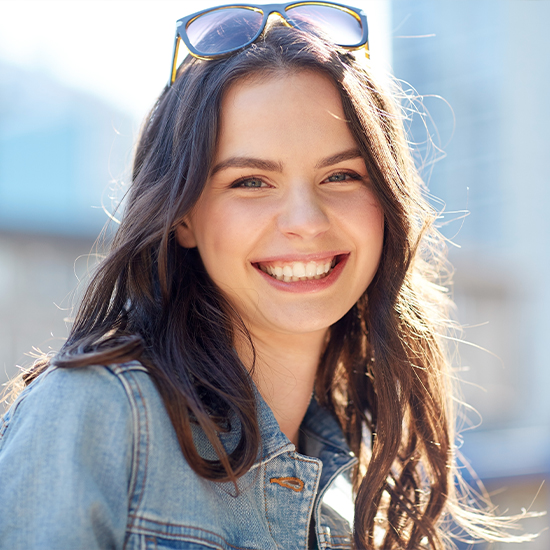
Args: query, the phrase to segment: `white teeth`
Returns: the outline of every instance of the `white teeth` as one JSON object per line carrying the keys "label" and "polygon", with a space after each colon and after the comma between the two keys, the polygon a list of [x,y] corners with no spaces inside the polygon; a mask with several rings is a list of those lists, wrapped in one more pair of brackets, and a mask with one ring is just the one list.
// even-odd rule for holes
{"label": "white teeth", "polygon": [[300,262],[297,262],[293,264],[293,276],[296,277],[305,277],[306,275],[306,271],[304,263]]}
{"label": "white teeth", "polygon": [[307,264],[305,268],[305,276],[308,277],[313,277],[316,275],[317,265],[316,263],[312,261]]}
{"label": "white teeth", "polygon": [[259,268],[266,273],[279,280],[286,282],[292,282],[319,279],[327,275],[336,264],[336,256],[332,260],[324,262],[308,261],[310,262],[294,262],[283,265],[269,265],[259,264]]}

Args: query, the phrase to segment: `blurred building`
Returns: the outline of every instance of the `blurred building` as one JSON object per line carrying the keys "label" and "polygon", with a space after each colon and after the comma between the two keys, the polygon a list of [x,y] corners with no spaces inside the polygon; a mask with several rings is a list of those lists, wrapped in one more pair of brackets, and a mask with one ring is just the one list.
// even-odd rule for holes
{"label": "blurred building", "polygon": [[[508,489],[493,498],[502,511],[519,512],[521,507],[529,507],[550,470],[550,362],[548,353],[550,296],[546,281],[550,262],[550,224],[546,209],[550,196],[546,149],[550,122],[550,110],[545,91],[550,84],[550,36],[545,25],[550,16],[550,3],[507,0],[462,1],[393,0],[393,70],[420,110],[427,110],[430,116],[414,115],[410,125],[425,179],[429,181],[430,192],[444,202],[432,198],[435,208],[442,210],[441,231],[461,248],[450,245],[450,257],[456,269],[454,294],[458,307],[458,320],[465,326],[462,338],[471,344],[460,344],[458,365],[465,400],[476,410],[465,410],[462,450],[490,490]],[[548,489],[543,485],[533,509],[548,509]],[[536,542],[524,545],[528,548],[550,548],[550,539],[547,532]],[[539,529],[548,524],[548,519],[529,524],[528,528]],[[431,163],[442,155],[439,146],[447,157]]]}
{"label": "blurred building", "polygon": [[40,73],[0,63],[0,383],[15,373],[15,364],[29,364],[33,360],[26,355],[34,345],[46,351],[50,348],[57,349],[67,333],[66,318],[70,316],[73,292],[78,282],[95,260],[90,254],[94,241],[108,218],[105,212],[113,208],[112,198],[115,185],[123,180],[130,159],[133,136],[131,119],[91,96],[68,89]]}

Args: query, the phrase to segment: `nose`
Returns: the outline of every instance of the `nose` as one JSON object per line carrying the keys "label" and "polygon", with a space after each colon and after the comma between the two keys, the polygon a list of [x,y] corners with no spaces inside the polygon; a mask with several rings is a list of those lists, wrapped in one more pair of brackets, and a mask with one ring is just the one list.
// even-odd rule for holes
{"label": "nose", "polygon": [[322,234],[328,230],[330,225],[329,217],[326,208],[321,199],[309,185],[297,185],[286,196],[283,207],[278,218],[278,226],[280,231],[289,237],[293,238],[312,239]]}

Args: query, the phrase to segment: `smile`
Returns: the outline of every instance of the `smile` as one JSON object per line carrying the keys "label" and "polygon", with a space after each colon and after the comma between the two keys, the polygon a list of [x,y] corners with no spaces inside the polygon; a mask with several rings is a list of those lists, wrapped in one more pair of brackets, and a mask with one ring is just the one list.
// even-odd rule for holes
{"label": "smile", "polygon": [[321,279],[327,277],[338,262],[338,256],[316,261],[312,260],[307,262],[295,261],[289,262],[281,261],[266,263],[259,262],[256,264],[259,269],[273,278],[280,281],[289,282],[308,281]]}

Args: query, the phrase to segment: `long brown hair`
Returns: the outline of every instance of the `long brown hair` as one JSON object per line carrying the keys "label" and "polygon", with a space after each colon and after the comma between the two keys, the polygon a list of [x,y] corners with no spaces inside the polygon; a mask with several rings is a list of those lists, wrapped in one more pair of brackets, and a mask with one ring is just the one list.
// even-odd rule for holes
{"label": "long brown hair", "polygon": [[[236,330],[247,336],[247,329],[206,273],[197,250],[181,248],[175,238],[175,229],[198,200],[207,179],[216,145],[222,96],[231,84],[251,75],[312,69],[329,77],[339,91],[349,126],[360,149],[385,218],[384,246],[380,265],[374,280],[354,307],[329,329],[329,338],[321,358],[315,388],[317,399],[337,416],[352,450],[361,460],[354,477],[356,493],[354,539],[356,548],[413,549],[425,544],[434,549],[447,547],[441,521],[455,501],[453,434],[454,421],[447,359],[442,345],[446,314],[446,298],[438,280],[442,254],[441,239],[433,227],[434,213],[428,205],[405,138],[401,114],[390,95],[381,88],[369,70],[345,52],[309,34],[275,25],[254,45],[225,59],[205,61],[188,57],[181,66],[175,83],[164,90],[144,125],[135,154],[132,184],[121,224],[104,259],[89,284],[69,337],[52,363],[67,368],[139,359],[148,369],[161,394],[187,462],[200,475],[213,481],[235,480],[252,466],[260,444],[253,385],[233,346]],[[230,455],[221,447],[217,433],[229,429],[226,422],[232,412],[241,423],[241,441]],[[210,462],[201,457],[193,444],[191,425],[198,422],[211,441],[220,460]],[[27,384],[48,366],[42,360],[26,376]],[[366,428],[372,436],[371,448],[365,444]]]}

